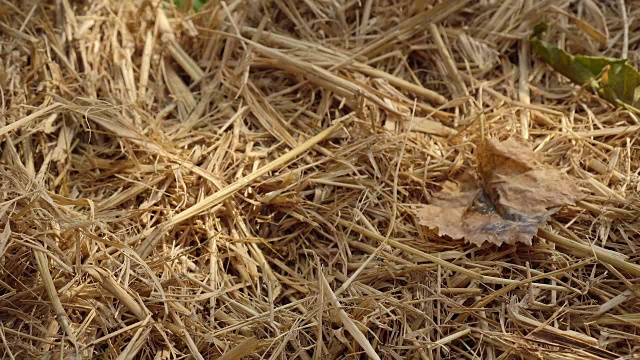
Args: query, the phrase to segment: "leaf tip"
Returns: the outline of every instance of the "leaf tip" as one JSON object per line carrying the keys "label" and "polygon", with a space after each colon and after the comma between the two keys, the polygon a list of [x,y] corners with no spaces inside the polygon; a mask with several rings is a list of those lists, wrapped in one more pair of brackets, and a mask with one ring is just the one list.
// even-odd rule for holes
{"label": "leaf tip", "polygon": [[532,38],[536,38],[540,36],[548,31],[548,24],[547,24],[544,22],[540,22],[534,26],[532,35],[531,36]]}

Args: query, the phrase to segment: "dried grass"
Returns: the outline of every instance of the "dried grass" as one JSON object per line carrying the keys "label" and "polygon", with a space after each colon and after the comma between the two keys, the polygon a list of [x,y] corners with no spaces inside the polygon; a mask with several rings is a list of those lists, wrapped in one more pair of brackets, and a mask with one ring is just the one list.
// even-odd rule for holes
{"label": "dried grass", "polygon": [[[0,337],[2,358],[207,359],[448,359],[624,359],[640,353],[640,256],[638,118],[572,85],[529,54],[525,40],[536,20],[552,23],[549,41],[576,53],[629,56],[634,67],[640,65],[639,7],[631,1],[442,1],[394,1],[258,0],[210,1],[197,15],[158,1],[0,1],[0,183]],[[481,246],[442,238],[419,224],[412,207],[427,203],[443,182],[474,166],[474,150],[482,136],[526,138],[549,164],[577,178],[589,197],[557,213],[531,246]]]}

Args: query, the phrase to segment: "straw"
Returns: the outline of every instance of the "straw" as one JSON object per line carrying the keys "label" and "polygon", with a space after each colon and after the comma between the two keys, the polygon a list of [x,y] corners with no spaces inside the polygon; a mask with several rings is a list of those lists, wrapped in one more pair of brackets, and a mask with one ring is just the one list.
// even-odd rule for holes
{"label": "straw", "polygon": [[[612,105],[561,76],[529,50],[528,37],[538,20],[551,24],[544,40],[575,54],[629,59],[629,65],[639,68],[637,27],[640,9],[629,1],[600,2],[444,1],[379,0],[351,1],[208,1],[195,12],[196,1],[0,1],[0,342],[0,355],[9,359],[71,358],[130,359],[434,359],[628,359],[640,352],[638,287],[640,239],[640,120],[636,114]],[[433,202],[434,195],[477,166],[477,146],[486,138],[503,140],[516,137],[536,151],[536,161],[570,176],[585,193],[581,200],[550,212],[530,245],[476,246],[473,239],[453,239],[421,224],[416,210]]]}

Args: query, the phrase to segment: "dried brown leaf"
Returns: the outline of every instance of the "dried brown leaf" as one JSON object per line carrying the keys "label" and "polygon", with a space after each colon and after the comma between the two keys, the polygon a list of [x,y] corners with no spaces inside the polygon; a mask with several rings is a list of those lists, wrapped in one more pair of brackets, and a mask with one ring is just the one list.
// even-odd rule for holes
{"label": "dried brown leaf", "polygon": [[477,172],[468,172],[455,181],[449,181],[444,184],[442,190],[434,196],[431,204],[423,206],[416,211],[421,224],[431,228],[437,228],[439,236],[446,235],[456,239],[464,239],[479,246],[486,242],[498,245],[520,242],[530,244],[539,227],[554,213],[563,206],[576,202],[583,194],[570,176],[537,161],[535,154],[529,147],[513,139],[505,141],[486,140],[477,148]]}

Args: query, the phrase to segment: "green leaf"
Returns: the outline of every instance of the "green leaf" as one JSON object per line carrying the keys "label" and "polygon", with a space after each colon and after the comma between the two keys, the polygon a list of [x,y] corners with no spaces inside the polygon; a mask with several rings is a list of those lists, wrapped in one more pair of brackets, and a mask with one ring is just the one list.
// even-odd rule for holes
{"label": "green leaf", "polygon": [[540,38],[548,28],[547,24],[541,23],[536,25],[530,39],[530,44],[533,52],[560,73],[578,85],[588,87],[604,99],[615,105],[622,106],[632,111],[640,113],[640,73],[628,64],[628,59],[618,59],[612,58],[572,55],[561,49],[543,42]]}
{"label": "green leaf", "polygon": [[193,0],[192,3],[193,3],[192,5],[195,11],[196,12],[197,12],[206,4],[207,0]]}
{"label": "green leaf", "polygon": [[[197,12],[206,4],[207,0],[191,0],[191,5],[195,12]],[[174,4],[179,8],[182,3],[187,1],[189,0],[173,0]],[[172,0],[165,0],[165,2],[169,2]]]}

